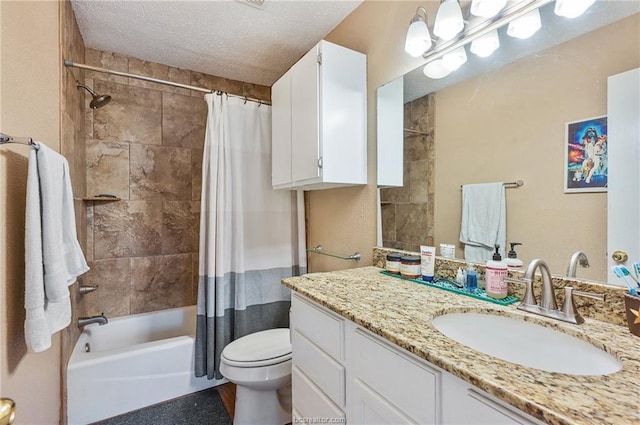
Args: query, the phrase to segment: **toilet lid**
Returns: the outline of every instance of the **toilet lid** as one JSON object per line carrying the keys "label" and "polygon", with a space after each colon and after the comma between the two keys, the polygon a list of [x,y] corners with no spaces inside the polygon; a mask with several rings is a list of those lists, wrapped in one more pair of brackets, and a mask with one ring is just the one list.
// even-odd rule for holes
{"label": "toilet lid", "polygon": [[257,365],[274,364],[288,360],[291,356],[292,348],[290,340],[290,332],[288,328],[277,328],[258,332],[244,336],[230,343],[223,349],[222,356],[228,363],[233,365],[249,367]]}

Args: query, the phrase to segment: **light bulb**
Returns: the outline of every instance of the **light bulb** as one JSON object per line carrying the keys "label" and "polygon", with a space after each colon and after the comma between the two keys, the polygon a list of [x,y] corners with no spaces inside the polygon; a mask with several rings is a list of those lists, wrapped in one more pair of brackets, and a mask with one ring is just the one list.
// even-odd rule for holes
{"label": "light bulb", "polygon": [[541,21],[540,14],[538,9],[535,9],[530,12],[509,23],[507,31],[508,36],[525,39],[530,37],[541,28]]}
{"label": "light bulb", "polygon": [[595,3],[595,0],[556,0],[555,8],[554,11],[556,15],[561,16],[568,18],[574,18],[579,16],[583,14],[589,7]]}
{"label": "light bulb", "polygon": [[408,29],[405,44],[405,51],[413,57],[419,57],[432,46],[432,42],[427,25],[420,17],[418,20],[413,20]]}
{"label": "light bulb", "polygon": [[458,69],[463,64],[467,61],[467,57],[466,52],[463,45],[455,50],[443,56],[442,61],[443,66],[450,71],[454,71]]}
{"label": "light bulb", "polygon": [[445,67],[444,67],[442,59],[438,59],[429,63],[424,67],[423,71],[426,76],[433,79],[438,79],[443,78],[449,75],[451,71]]}
{"label": "light bulb", "polygon": [[470,51],[480,57],[486,57],[490,56],[493,52],[499,48],[500,42],[497,30],[494,30],[477,39],[472,41]]}
{"label": "light bulb", "polygon": [[464,23],[460,6],[457,0],[444,0],[440,5],[436,16],[433,33],[437,36],[445,41],[453,39],[456,35],[462,31],[464,27]]}
{"label": "light bulb", "polygon": [[495,17],[505,6],[508,0],[473,0],[471,6],[470,12],[475,16],[487,18]]}

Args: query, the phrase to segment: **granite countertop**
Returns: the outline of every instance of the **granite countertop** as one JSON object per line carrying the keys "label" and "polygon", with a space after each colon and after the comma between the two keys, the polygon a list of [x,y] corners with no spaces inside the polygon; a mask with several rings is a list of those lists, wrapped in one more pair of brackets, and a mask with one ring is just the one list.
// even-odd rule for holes
{"label": "granite countertop", "polygon": [[[640,373],[640,340],[629,332],[627,327],[590,319],[581,325],[574,325],[522,312],[513,305],[506,307],[384,275],[378,267],[364,267],[355,269],[323,273],[315,273],[284,279],[284,285],[441,368],[482,389],[509,404],[549,424],[620,424],[640,422],[640,405],[638,387]],[[498,359],[471,349],[443,335],[432,326],[432,318],[451,312],[489,312],[493,314],[515,316],[559,330],[585,340],[615,355],[624,364],[620,372],[604,376],[576,376],[533,369]]]}

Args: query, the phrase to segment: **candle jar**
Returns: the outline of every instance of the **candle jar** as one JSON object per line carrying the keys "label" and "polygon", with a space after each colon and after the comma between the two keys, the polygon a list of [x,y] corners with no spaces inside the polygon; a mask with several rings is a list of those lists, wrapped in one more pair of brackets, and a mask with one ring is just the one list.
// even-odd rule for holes
{"label": "candle jar", "polygon": [[401,265],[400,272],[403,277],[408,278],[416,279],[421,277],[421,261],[420,257],[414,256],[403,256],[401,259]]}

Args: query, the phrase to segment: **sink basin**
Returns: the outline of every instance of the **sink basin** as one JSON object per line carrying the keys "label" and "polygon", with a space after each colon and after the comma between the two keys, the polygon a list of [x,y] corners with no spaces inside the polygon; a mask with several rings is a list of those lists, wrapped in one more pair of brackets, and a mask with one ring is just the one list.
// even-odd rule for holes
{"label": "sink basin", "polygon": [[477,351],[520,365],[545,371],[576,375],[605,375],[615,373],[621,369],[622,363],[615,357],[589,343],[567,334],[536,324],[508,317],[487,314],[469,313],[452,313],[436,317],[432,322],[435,328],[448,337]]}

